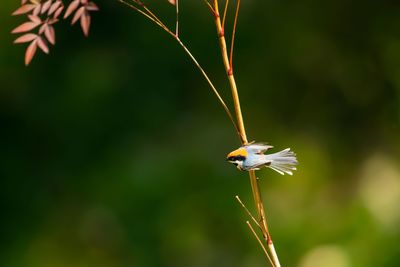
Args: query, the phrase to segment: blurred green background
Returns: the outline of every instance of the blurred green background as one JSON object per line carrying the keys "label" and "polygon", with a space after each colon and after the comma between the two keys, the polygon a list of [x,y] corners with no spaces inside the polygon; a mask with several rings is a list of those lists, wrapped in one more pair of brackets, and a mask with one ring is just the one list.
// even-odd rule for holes
{"label": "blurred green background", "polygon": [[[22,22],[22,18],[9,16],[18,7],[19,1],[4,0],[0,10],[0,209],[0,267],[23,267],[227,266],[254,267],[268,265],[261,250],[245,223],[248,217],[234,199],[237,194],[254,211],[248,176],[225,162],[225,155],[240,145],[225,114],[196,68],[172,39],[136,13],[116,1],[96,1],[102,11],[94,14],[90,38],[84,38],[78,25],[71,27],[67,21],[56,25],[57,42],[49,57],[40,52],[27,69],[23,63],[25,45],[12,45],[11,30]],[[294,177],[282,176],[267,169],[258,172],[271,230],[282,266],[315,267],[339,267],[400,266],[400,2],[392,0],[372,1],[355,0],[295,1],[243,1],[239,21],[234,63],[249,139],[270,142],[277,149],[290,147],[297,152],[300,164]],[[181,1],[181,38],[189,46],[227,99],[230,95],[219,53],[212,17],[202,1]],[[150,1],[164,19],[174,25],[174,9],[165,1]]]}

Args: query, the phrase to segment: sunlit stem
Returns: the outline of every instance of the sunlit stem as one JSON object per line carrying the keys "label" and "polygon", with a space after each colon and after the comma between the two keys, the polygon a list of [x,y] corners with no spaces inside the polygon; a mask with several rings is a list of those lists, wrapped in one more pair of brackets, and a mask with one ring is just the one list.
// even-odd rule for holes
{"label": "sunlit stem", "polygon": [[224,11],[223,15],[222,24],[222,28],[225,29],[225,23],[227,11],[229,3],[229,0],[226,0],[225,3]]}
{"label": "sunlit stem", "polygon": [[[213,0],[213,9],[215,13],[215,23],[219,40],[220,48],[223,61],[229,82],[233,99],[235,111],[236,119],[240,134],[242,144],[247,144],[248,142],[241,109],[238,91],[233,72],[231,68],[230,61],[228,55],[224,33],[220,17],[219,12],[218,0]],[[272,261],[275,267],[280,267],[280,263],[272,242],[271,236],[269,232],[266,216],[259,187],[257,178],[254,171],[249,171],[250,182],[251,184],[253,196],[258,214],[262,232],[265,240],[271,253]],[[238,13],[238,7],[237,10]]]}
{"label": "sunlit stem", "polygon": [[264,253],[267,257],[272,266],[272,267],[276,267],[269,254],[267,250],[264,245],[260,239],[252,226],[249,221],[246,221],[246,223],[250,229],[253,234],[260,245]]}
{"label": "sunlit stem", "polygon": [[238,0],[235,14],[234,23],[233,27],[231,40],[230,53],[229,61],[230,65],[230,69],[233,74],[233,54],[235,39],[236,29],[238,16],[239,14],[240,5],[241,1],[239,0]]}
{"label": "sunlit stem", "polygon": [[179,37],[179,0],[176,0],[176,5],[175,3],[176,9],[176,28],[175,33],[176,37]]}
{"label": "sunlit stem", "polygon": [[204,0],[204,1],[212,13],[214,17],[215,15],[216,17],[216,14],[213,7],[208,0]]}

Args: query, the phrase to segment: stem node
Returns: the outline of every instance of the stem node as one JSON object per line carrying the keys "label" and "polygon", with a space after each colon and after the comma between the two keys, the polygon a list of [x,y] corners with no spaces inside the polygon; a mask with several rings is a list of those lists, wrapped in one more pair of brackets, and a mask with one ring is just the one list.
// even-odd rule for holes
{"label": "stem node", "polygon": [[222,29],[218,32],[218,37],[220,37],[221,38],[225,36],[224,28],[220,28]]}

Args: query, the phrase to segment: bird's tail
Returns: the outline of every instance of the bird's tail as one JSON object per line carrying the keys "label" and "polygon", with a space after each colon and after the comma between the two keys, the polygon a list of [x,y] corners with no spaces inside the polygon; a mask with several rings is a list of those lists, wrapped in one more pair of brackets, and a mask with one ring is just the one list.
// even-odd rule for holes
{"label": "bird's tail", "polygon": [[271,163],[267,166],[272,169],[281,174],[282,175],[287,174],[292,175],[293,173],[292,171],[296,170],[295,164],[297,166],[298,162],[296,158],[296,154],[288,148],[273,154],[265,155],[265,159]]}

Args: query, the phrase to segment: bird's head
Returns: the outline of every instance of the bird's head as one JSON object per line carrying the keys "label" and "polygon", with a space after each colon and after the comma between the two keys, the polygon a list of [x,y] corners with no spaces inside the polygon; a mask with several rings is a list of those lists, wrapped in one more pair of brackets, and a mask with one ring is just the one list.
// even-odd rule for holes
{"label": "bird's head", "polygon": [[243,164],[246,159],[246,158],[248,155],[248,154],[247,150],[243,147],[240,148],[235,150],[231,152],[227,155],[227,161],[235,165],[239,170],[243,170]]}

